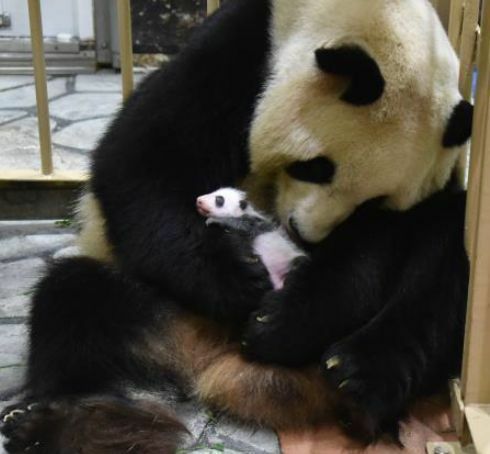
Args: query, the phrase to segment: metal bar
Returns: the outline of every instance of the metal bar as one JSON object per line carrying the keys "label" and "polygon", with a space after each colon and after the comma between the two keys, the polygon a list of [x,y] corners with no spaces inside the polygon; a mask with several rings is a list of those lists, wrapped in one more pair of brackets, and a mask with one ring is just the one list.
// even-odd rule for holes
{"label": "metal bar", "polygon": [[479,73],[475,109],[468,193],[466,239],[471,265],[466,333],[462,375],[462,395],[465,405],[476,404],[490,404],[490,369],[489,365],[490,353],[490,111],[489,95],[490,91],[490,0],[485,0],[483,4],[482,21],[481,48],[478,65]]}
{"label": "metal bar", "polygon": [[42,17],[41,18],[40,0],[28,0],[28,4],[32,47],[32,53],[35,81],[38,123],[41,161],[41,170],[43,175],[50,175],[53,171],[52,153],[49,112],[46,73],[43,44]]}
{"label": "metal bar", "polygon": [[207,13],[208,15],[212,14],[215,10],[219,8],[220,5],[220,1],[218,0],[207,0]]}
{"label": "metal bar", "polygon": [[131,93],[134,85],[133,78],[133,59],[132,38],[131,15],[130,0],[117,0],[118,31],[119,35],[122,82],[123,99],[126,100]]}

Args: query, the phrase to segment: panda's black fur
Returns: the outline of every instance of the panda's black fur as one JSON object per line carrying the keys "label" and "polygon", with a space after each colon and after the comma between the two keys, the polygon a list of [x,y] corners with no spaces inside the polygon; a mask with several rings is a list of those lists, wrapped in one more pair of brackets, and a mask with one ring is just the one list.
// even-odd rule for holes
{"label": "panda's black fur", "polygon": [[[247,260],[252,252],[235,233],[207,227],[193,207],[196,197],[223,186],[237,186],[248,174],[247,134],[254,106],[263,85],[269,51],[269,3],[263,0],[230,0],[197,31],[186,50],[169,65],[148,77],[130,98],[95,151],[89,189],[101,206],[116,264],[109,265],[90,258],[68,258],[53,265],[36,289],[30,319],[30,350],[26,401],[2,413],[2,429],[9,452],[65,453],[84,449],[91,453],[122,453],[135,446],[141,452],[160,452],[158,445],[172,453],[180,426],[163,405],[153,407],[129,394],[127,389],[145,389],[164,399],[178,395],[176,388],[246,419],[276,427],[299,426],[322,419],[333,398],[351,433],[369,442],[386,432],[397,434],[397,425],[413,398],[442,386],[449,377],[459,373],[469,264],[463,247],[465,192],[450,186],[405,212],[384,210],[377,199],[366,203],[309,252],[311,258],[289,275],[282,291],[272,292],[268,276],[260,262]],[[201,357],[200,336],[208,340],[215,354]],[[208,392],[223,375],[222,397]],[[237,352],[242,341],[244,356],[271,366],[246,362]],[[232,376],[234,366],[244,367],[244,373]],[[186,322],[193,326],[186,335]]]}

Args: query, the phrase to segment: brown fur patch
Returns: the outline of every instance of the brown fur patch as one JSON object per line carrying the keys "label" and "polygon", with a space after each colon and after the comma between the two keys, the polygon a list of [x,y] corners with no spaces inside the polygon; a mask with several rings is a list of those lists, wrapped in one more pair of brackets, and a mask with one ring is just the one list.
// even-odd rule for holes
{"label": "brown fur patch", "polygon": [[263,365],[246,361],[239,353],[236,347],[236,351],[221,356],[200,375],[197,384],[197,394],[200,400],[212,407],[225,411],[242,420],[277,429],[298,428],[326,420],[331,413],[332,403],[325,383],[317,369],[313,367],[306,369],[289,369],[271,365]]}
{"label": "brown fur patch", "polygon": [[199,318],[186,315],[177,319],[168,338],[172,343],[174,366],[178,371],[184,371],[191,385],[190,390],[202,402],[217,410],[224,411],[241,420],[277,429],[303,427],[326,419],[331,412],[332,402],[326,385],[317,368],[291,369],[249,362],[240,355],[238,343],[231,341],[229,331],[220,325]]}

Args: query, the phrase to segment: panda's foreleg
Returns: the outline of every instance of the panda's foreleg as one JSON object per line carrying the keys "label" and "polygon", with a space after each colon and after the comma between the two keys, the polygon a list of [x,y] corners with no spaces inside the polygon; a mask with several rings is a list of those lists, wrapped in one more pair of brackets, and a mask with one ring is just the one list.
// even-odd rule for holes
{"label": "panda's foreleg", "polygon": [[[129,387],[139,389],[157,389],[161,396],[174,379],[170,371],[150,361],[146,355],[146,334],[152,330],[161,330],[163,339],[166,318],[171,316],[171,303],[155,296],[151,290],[103,264],[89,258],[72,258],[56,263],[38,285],[34,295],[30,318],[29,356],[26,391],[26,401],[6,410],[0,421],[1,431],[7,437],[10,453],[29,449],[33,452],[76,452],[89,446],[106,445],[106,450],[85,452],[126,452],[134,443],[142,447],[138,433],[147,433],[146,447],[153,442],[150,432],[154,431],[157,438],[165,438],[165,427],[172,432],[182,433],[182,427],[165,406],[154,404],[151,408],[143,401],[132,400],[126,391]],[[167,434],[173,446],[178,437]],[[160,422],[154,425],[154,417]]]}
{"label": "panda's foreleg", "polygon": [[433,235],[426,236],[427,242],[417,239],[418,247],[409,258],[395,290],[384,309],[364,327],[352,335],[328,348],[322,357],[322,367],[327,381],[343,400],[339,410],[351,433],[370,443],[384,433],[398,434],[398,423],[407,413],[409,404],[418,396],[445,388],[448,379],[458,375],[462,353],[468,274],[468,263],[463,244],[463,232],[462,221],[460,227],[454,229],[449,223],[439,228],[430,225]]}

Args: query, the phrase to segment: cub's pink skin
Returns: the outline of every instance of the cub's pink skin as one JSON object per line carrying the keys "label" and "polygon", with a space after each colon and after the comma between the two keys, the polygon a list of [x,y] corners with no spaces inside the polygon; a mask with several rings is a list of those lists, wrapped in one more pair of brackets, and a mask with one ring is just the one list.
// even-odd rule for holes
{"label": "cub's pink skin", "polygon": [[206,225],[219,224],[225,227],[248,233],[253,242],[254,253],[259,256],[268,271],[274,289],[282,289],[284,281],[291,268],[292,261],[299,257],[305,257],[305,253],[301,250],[291,241],[283,227],[278,227],[269,219],[255,209],[248,200],[245,192],[234,188],[221,188],[213,192],[196,198],[196,208],[199,214],[207,218]]}

